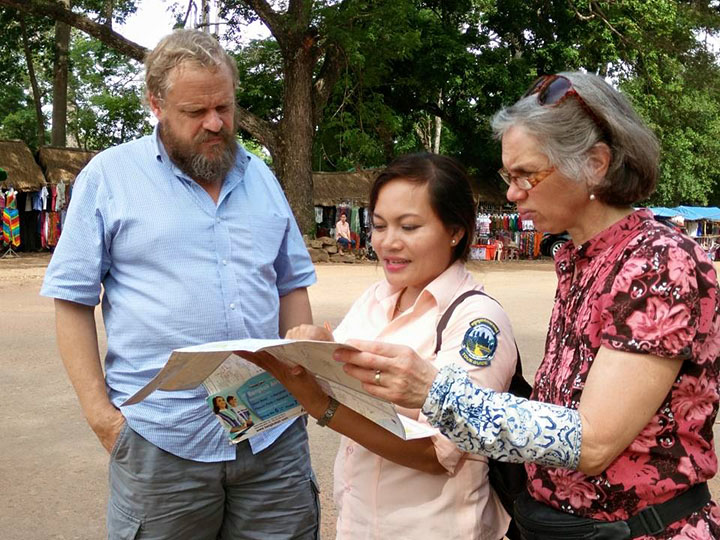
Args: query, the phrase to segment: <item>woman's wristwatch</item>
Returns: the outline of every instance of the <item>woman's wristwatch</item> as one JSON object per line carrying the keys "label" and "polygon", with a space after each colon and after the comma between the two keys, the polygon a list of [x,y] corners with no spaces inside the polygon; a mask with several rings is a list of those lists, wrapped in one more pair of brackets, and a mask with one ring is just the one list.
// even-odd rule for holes
{"label": "woman's wristwatch", "polygon": [[317,424],[322,427],[326,426],[331,420],[335,414],[340,403],[334,398],[331,395],[329,398],[330,400],[328,406],[323,415],[323,416],[317,419]]}

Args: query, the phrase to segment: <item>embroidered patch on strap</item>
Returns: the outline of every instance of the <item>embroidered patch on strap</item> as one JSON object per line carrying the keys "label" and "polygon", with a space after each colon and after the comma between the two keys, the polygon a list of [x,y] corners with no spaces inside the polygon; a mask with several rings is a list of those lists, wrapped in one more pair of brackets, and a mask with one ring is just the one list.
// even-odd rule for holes
{"label": "embroidered patch on strap", "polygon": [[465,334],[459,355],[467,362],[472,365],[481,367],[485,367],[490,365],[497,349],[499,329],[497,325],[491,320],[484,318],[479,318],[470,322],[470,327]]}

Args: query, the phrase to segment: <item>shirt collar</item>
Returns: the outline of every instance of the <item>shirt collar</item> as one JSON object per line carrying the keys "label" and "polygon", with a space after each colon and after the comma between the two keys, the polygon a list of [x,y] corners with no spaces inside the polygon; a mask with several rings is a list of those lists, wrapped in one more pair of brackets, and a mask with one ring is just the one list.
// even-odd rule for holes
{"label": "shirt collar", "polygon": [[[470,276],[464,265],[463,261],[458,260],[453,263],[442,273],[432,281],[421,291],[411,309],[412,311],[419,303],[431,300],[436,303],[438,311],[443,312],[453,299],[457,296],[457,292],[461,289]],[[399,295],[403,288],[399,287],[394,287],[385,280],[376,290],[376,299],[379,303],[388,302],[388,309],[394,309],[395,301]]]}
{"label": "shirt collar", "polygon": [[619,240],[626,237],[649,220],[654,219],[652,211],[646,208],[637,210],[605,229],[601,231],[579,246],[575,246],[572,240],[568,241],[557,257],[556,264],[558,268],[567,267],[569,263],[584,259],[590,260],[604,253],[611,247],[617,244]]}

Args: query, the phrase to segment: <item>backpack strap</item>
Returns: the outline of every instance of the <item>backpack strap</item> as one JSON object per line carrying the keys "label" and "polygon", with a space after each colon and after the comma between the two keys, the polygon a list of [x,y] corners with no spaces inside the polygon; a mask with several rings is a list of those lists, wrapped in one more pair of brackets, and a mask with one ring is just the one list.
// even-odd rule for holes
{"label": "backpack strap", "polygon": [[[524,464],[502,462],[492,459],[488,459],[488,477],[490,484],[507,513],[511,516],[510,526],[504,537],[514,540],[521,540],[522,537],[514,518],[514,502],[522,494],[526,492],[527,476]],[[460,304],[470,296],[479,295],[486,296],[500,305],[496,300],[482,291],[476,290],[470,290],[458,296],[444,312],[437,326],[437,333],[435,354],[439,353],[442,343],[442,335],[455,309]],[[508,392],[519,397],[529,398],[533,387],[523,378],[521,359],[516,341],[516,369],[511,379]]]}

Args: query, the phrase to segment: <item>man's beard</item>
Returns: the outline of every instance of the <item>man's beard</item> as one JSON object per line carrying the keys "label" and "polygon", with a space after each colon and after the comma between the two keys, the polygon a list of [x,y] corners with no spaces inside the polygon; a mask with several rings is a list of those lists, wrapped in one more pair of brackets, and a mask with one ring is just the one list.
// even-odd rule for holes
{"label": "man's beard", "polygon": [[[158,127],[161,139],[170,158],[184,173],[200,184],[212,184],[222,182],[235,163],[235,159],[237,151],[237,144],[233,134],[223,127],[219,132],[215,133],[204,130],[200,133],[189,143],[184,141],[177,137],[171,126],[161,122]],[[203,142],[220,136],[222,142],[211,147],[209,157],[201,151],[200,146]]]}

